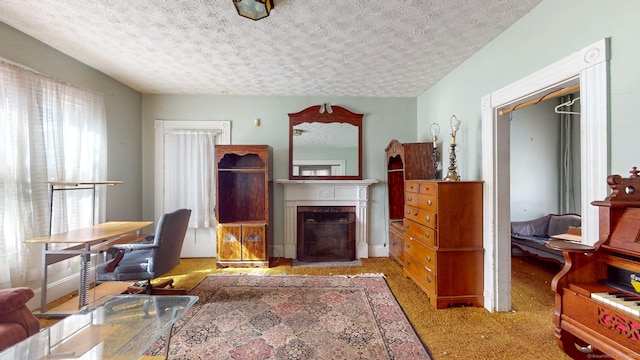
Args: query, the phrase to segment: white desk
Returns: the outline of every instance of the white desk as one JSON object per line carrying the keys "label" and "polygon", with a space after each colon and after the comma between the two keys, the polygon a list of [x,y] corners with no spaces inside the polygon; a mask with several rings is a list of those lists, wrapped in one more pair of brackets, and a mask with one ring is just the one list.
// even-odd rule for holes
{"label": "white desk", "polygon": [[[131,243],[143,237],[129,235],[136,233],[154,223],[146,221],[134,222],[129,221],[119,222],[114,221],[57,234],[25,240],[26,243],[34,243],[43,245],[42,261],[41,302],[40,314],[46,314],[47,272],[48,265],[79,255],[81,259],[80,274],[80,281],[78,293],[80,310],[87,305],[90,280],[90,255],[106,250],[111,245],[118,243]],[[65,244],[70,245],[63,249],[53,250],[49,248],[49,244]]]}

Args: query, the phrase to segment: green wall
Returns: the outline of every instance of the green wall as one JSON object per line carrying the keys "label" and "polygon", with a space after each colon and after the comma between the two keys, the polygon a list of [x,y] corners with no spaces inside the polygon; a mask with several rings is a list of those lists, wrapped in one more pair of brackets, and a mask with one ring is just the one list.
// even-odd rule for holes
{"label": "green wall", "polygon": [[[289,119],[287,114],[298,112],[310,106],[326,103],[344,107],[352,112],[364,114],[363,121],[363,178],[379,179],[380,183],[370,186],[369,243],[382,248],[387,240],[387,217],[385,149],[392,138],[406,143],[415,141],[416,127],[416,98],[316,97],[240,96],[220,95],[143,95],[143,212],[144,218],[153,218],[154,210],[154,189],[153,185],[154,171],[154,121],[159,119],[166,120],[231,120],[231,140],[232,144],[267,144],[273,148],[273,179],[288,179],[288,153]],[[274,245],[284,245],[284,218],[283,185],[274,184],[273,210]],[[260,118],[260,127],[253,126],[255,118]]]}
{"label": "green wall", "polygon": [[419,140],[428,139],[428,123],[438,121],[443,129],[447,128],[452,113],[463,121],[461,131],[457,139],[462,145],[458,155],[459,173],[465,179],[481,179],[481,98],[549,65],[604,38],[611,38],[610,85],[610,120],[609,139],[610,173],[627,175],[632,166],[640,165],[639,153],[640,143],[637,139],[640,128],[637,112],[637,103],[640,98],[640,88],[636,86],[640,78],[640,68],[637,64],[640,53],[640,20],[640,1],[632,0],[607,1],[603,0],[545,0],[506,31],[424,93],[418,97],[417,118]]}
{"label": "green wall", "polygon": [[108,180],[123,180],[125,184],[108,188],[107,213],[107,220],[142,220],[142,198],[141,173],[142,161],[140,141],[141,137],[141,109],[142,97],[140,93],[80,62],[0,22],[0,57],[10,60],[62,81],[81,87],[102,93],[104,98],[107,121],[108,161]]}
{"label": "green wall", "polygon": [[[480,99],[485,95],[502,88],[605,37],[611,37],[610,162],[611,173],[626,174],[631,167],[640,163],[635,157],[640,147],[637,137],[639,128],[636,110],[640,89],[636,85],[640,79],[640,69],[636,64],[640,51],[640,0],[585,0],[578,2],[570,0],[544,0],[541,4],[418,98],[302,97],[203,95],[143,95],[12,28],[0,23],[0,56],[27,66],[56,78],[103,93],[107,110],[109,159],[108,171],[110,179],[124,180],[126,184],[109,189],[107,216],[109,220],[130,219],[153,219],[153,184],[154,120],[232,120],[232,144],[270,144],[274,150],[274,178],[288,177],[288,113],[299,111],[309,106],[328,102],[364,115],[364,177],[383,181],[371,188],[370,241],[375,246],[386,242],[386,202],[384,149],[390,140],[395,138],[403,142],[430,141],[429,124],[436,121],[442,126],[441,141],[448,143],[448,124],[452,113],[463,122],[457,137],[459,173],[463,179],[481,179],[481,152]],[[282,187],[276,184],[274,196],[275,244],[282,244]],[[253,127],[254,118],[261,118],[261,127]],[[445,171],[449,147],[444,147]]]}

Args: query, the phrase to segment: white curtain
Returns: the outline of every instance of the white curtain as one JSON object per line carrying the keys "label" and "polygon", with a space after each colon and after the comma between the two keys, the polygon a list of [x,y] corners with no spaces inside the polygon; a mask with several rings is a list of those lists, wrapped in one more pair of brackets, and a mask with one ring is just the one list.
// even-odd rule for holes
{"label": "white curtain", "polygon": [[[49,190],[44,180],[56,181],[103,180],[106,175],[106,119],[102,95],[66,84],[4,60],[0,60],[0,135],[2,147],[0,154],[0,220],[2,227],[0,238],[0,288],[24,286],[26,282],[40,279],[41,259],[41,246],[24,244],[25,239],[49,234]],[[89,191],[61,191],[54,199],[52,234],[92,224],[93,193]],[[96,194],[96,221],[104,220],[104,189]],[[48,267],[51,272],[71,267],[67,262]]]}
{"label": "white curtain", "polygon": [[[579,164],[579,155],[574,152],[574,121],[579,121],[579,115],[567,113],[574,112],[572,107],[560,114],[560,145],[561,149],[560,158],[561,163],[560,174],[560,213],[580,213],[580,209],[578,197],[580,192],[576,190],[574,185],[581,174],[575,174],[574,169],[575,168],[576,156]],[[568,95],[560,98],[560,103],[564,103],[573,99],[573,95]]]}
{"label": "white curtain", "polygon": [[215,217],[214,213],[215,203],[214,151],[216,131],[190,130],[178,130],[165,134],[165,190],[164,197],[165,213],[181,208],[188,208],[192,210],[189,226],[191,228],[207,228],[215,226]]}

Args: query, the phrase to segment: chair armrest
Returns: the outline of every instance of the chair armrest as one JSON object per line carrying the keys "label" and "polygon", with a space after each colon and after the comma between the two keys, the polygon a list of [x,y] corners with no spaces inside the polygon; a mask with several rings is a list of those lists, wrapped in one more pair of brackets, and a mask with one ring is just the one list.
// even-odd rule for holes
{"label": "chair armrest", "polygon": [[155,244],[119,244],[121,245],[116,245],[112,246],[112,249],[123,250],[126,252],[141,250],[146,250],[155,249],[159,247],[159,245]]}

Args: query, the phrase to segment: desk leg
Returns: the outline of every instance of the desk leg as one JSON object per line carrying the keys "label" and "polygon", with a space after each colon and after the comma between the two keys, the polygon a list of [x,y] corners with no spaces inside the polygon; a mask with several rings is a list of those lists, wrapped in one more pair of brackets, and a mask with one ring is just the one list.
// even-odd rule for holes
{"label": "desk leg", "polygon": [[90,275],[91,253],[84,253],[80,255],[81,260],[80,273],[78,299],[79,302],[78,307],[79,310],[83,309],[88,303],[88,297],[90,281]]}
{"label": "desk leg", "polygon": [[43,244],[41,260],[42,261],[41,266],[42,267],[41,272],[41,300],[40,313],[42,314],[46,312],[47,298],[47,291],[48,275],[47,266],[48,268],[47,260],[47,256],[48,244]]}

